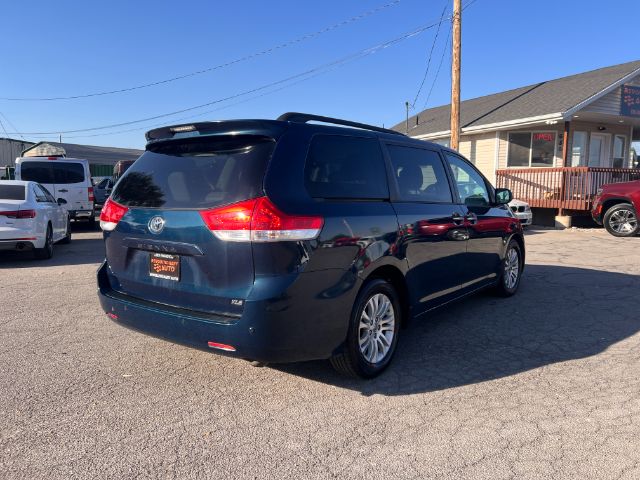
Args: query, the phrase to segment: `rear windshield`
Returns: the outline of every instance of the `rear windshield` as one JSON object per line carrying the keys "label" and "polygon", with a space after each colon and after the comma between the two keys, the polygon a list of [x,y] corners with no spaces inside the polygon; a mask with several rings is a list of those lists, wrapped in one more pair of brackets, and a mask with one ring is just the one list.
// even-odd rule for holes
{"label": "rear windshield", "polygon": [[79,163],[63,162],[55,160],[49,161],[30,161],[22,163],[20,169],[20,176],[21,180],[30,181],[46,184],[64,184],[81,183],[85,181],[85,175],[84,166]]}
{"label": "rear windshield", "polygon": [[153,151],[147,151],[129,168],[116,185],[111,197],[115,202],[130,207],[199,209],[222,205],[256,197],[263,194],[263,179],[267,165],[275,144],[274,140],[253,137],[240,139],[206,140],[196,138],[177,143],[169,143],[162,146],[155,146]]}
{"label": "rear windshield", "polygon": [[25,187],[22,185],[0,185],[0,200],[25,200]]}

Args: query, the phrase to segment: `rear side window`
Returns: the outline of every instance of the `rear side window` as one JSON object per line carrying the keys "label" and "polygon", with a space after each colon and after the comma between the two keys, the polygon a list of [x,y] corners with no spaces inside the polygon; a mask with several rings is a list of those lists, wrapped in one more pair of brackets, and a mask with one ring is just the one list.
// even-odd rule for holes
{"label": "rear side window", "polygon": [[21,180],[30,181],[45,184],[64,184],[81,183],[85,181],[85,172],[84,167],[81,163],[62,162],[53,160],[51,161],[33,161],[23,162],[20,169],[20,173]]}
{"label": "rear side window", "polygon": [[22,185],[0,185],[0,200],[26,200],[25,191],[25,187]]}
{"label": "rear side window", "polygon": [[56,162],[53,163],[55,184],[64,184],[81,183],[85,181],[85,174],[84,165],[77,163]]}
{"label": "rear side window", "polygon": [[29,161],[27,162],[22,162],[20,168],[20,179],[26,181],[33,181],[38,183],[51,184],[55,184],[54,173],[51,161]]}
{"label": "rear side window", "polygon": [[387,145],[398,187],[398,193],[400,201],[415,202],[446,203],[452,203],[452,195],[447,176],[441,159],[437,152],[418,148],[393,145]]}
{"label": "rear side window", "polygon": [[316,135],[312,139],[305,166],[305,186],[311,197],[316,198],[382,199],[386,199],[389,195],[385,165],[378,139],[335,135]]}
{"label": "rear side window", "polygon": [[200,209],[223,205],[257,197],[263,195],[263,181],[266,168],[276,142],[270,139],[250,137],[248,138],[205,139],[196,138],[154,146],[152,151],[146,151],[123,175],[112,193],[111,198],[116,202],[129,207]]}

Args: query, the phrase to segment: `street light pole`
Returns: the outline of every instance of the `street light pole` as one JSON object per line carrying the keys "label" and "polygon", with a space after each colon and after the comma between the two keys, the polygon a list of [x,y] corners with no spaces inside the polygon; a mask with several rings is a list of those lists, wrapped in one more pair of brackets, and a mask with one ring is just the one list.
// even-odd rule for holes
{"label": "street light pole", "polygon": [[453,0],[452,34],[453,38],[452,47],[452,77],[451,94],[450,143],[450,147],[455,150],[459,149],[460,127],[460,76],[461,54],[461,0]]}

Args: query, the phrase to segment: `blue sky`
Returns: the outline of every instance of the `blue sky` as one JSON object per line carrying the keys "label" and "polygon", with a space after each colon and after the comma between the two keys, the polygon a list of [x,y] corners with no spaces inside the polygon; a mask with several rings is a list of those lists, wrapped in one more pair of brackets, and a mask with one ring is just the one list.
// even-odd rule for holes
{"label": "blue sky", "polygon": [[[85,2],[64,1],[4,2],[2,16],[0,97],[50,97],[79,95],[141,85],[222,64],[301,37],[394,1],[390,0],[336,1],[244,1],[224,2],[184,0]],[[591,2],[546,0],[477,0],[463,13],[462,98],[470,98],[600,67],[640,59],[637,29],[631,28],[640,11],[638,0],[616,0],[597,6]],[[451,0],[399,0],[394,4],[363,18],[314,37],[234,65],[179,81],[120,94],[61,101],[23,102],[0,100],[0,118],[8,132],[56,132],[117,124],[179,110],[231,96],[288,78],[399,37],[420,26],[437,23],[446,4],[449,16]],[[143,148],[145,131],[155,125],[229,118],[274,118],[286,111],[304,111],[389,126],[404,120],[404,101],[414,99],[422,78],[436,31],[435,27],[370,55],[303,77],[199,110],[132,125],[96,131],[63,134],[63,142]],[[428,92],[433,87],[428,107],[449,103],[450,68],[448,51],[438,78],[434,77],[444,48],[449,23],[441,28],[426,81],[415,108],[423,109]],[[24,135],[29,140],[41,140],[44,136]]]}

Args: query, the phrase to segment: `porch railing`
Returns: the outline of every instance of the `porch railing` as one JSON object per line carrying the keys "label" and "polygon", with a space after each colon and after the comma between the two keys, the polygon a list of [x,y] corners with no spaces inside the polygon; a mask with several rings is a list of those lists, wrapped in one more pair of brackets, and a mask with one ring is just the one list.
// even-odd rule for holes
{"label": "porch railing", "polygon": [[591,209],[592,200],[598,188],[607,183],[617,183],[635,180],[640,180],[640,169],[588,167],[560,167],[556,168],[518,168],[502,169],[497,171],[497,187],[508,188],[513,192],[514,198],[526,201],[533,207],[561,209],[566,210],[587,211]]}

